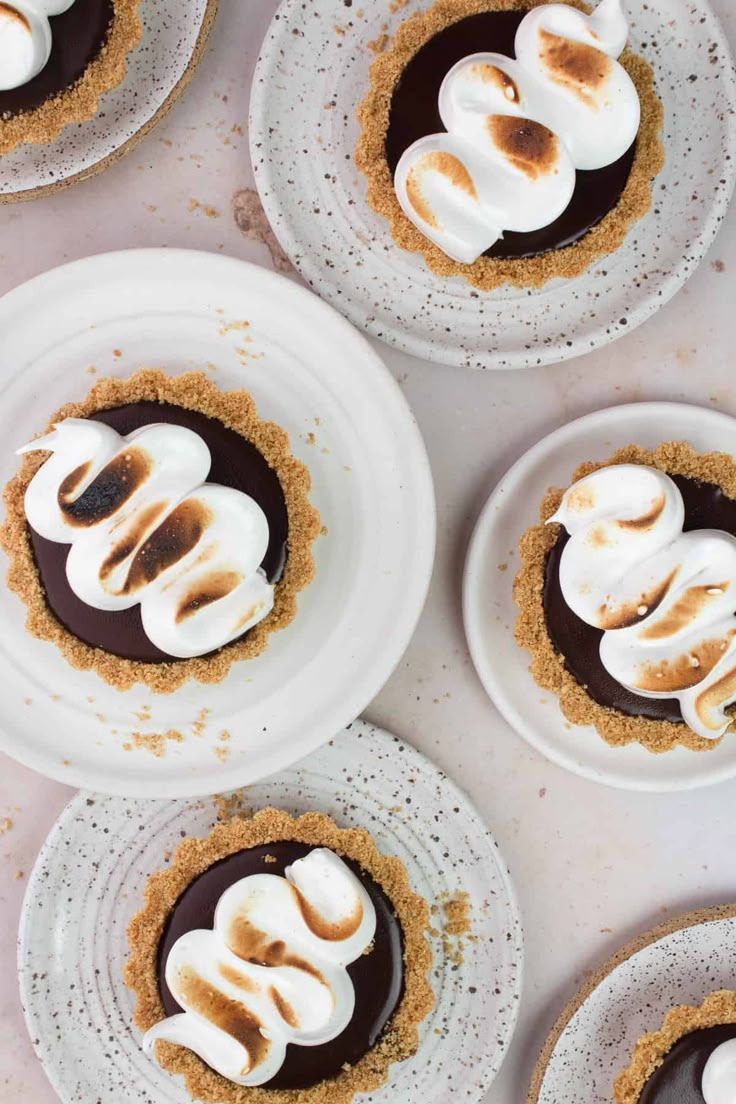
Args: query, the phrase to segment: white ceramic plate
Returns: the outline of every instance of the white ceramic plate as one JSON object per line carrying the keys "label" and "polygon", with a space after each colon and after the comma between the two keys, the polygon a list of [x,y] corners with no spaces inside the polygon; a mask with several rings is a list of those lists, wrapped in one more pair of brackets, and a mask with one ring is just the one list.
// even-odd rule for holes
{"label": "white ceramic plate", "polygon": [[686,1004],[699,1006],[712,991],[736,986],[734,963],[736,952],[736,907],[719,906],[678,917],[629,943],[590,979],[561,1015],[549,1037],[532,1081],[527,1104],[611,1104],[613,1083],[617,1075],[628,1066],[635,1043],[645,1033],[658,1030],[670,1008]]}
{"label": "white ceramic plate", "polygon": [[736,777],[736,739],[728,737],[711,751],[697,753],[681,747],[657,756],[637,744],[613,749],[593,729],[571,725],[563,716],[556,697],[540,689],[529,674],[529,655],[515,644],[512,633],[518,611],[512,599],[512,582],[519,568],[518,541],[528,527],[537,523],[541,501],[549,486],[568,486],[574,469],[585,460],[604,460],[620,447],[632,443],[651,448],[667,440],[688,440],[696,450],[736,453],[736,420],[718,412],[681,404],[641,403],[607,409],[576,420],[546,437],[522,457],[501,480],[482,511],[470,545],[465,569],[463,603],[465,628],[473,660],[484,687],[509,724],[543,754],[565,768],[590,779],[626,789],[649,791],[686,790]]}
{"label": "white ceramic plate", "polygon": [[[204,253],[169,250],[141,250],[98,256],[51,271],[0,299],[1,487],[17,467],[14,449],[33,436],[62,402],[85,394],[96,378],[129,375],[140,366],[159,366],[175,375],[187,369],[208,369],[222,388],[245,387],[255,398],[260,415],[288,429],[294,454],[308,466],[314,483],[310,497],[328,531],[315,542],[316,579],[299,597],[298,616],[286,630],[273,635],[264,655],[233,667],[226,681],[210,687],[191,682],[172,695],[155,695],[141,688],[120,694],[92,672],[74,672],[53,645],[35,640],[24,631],[25,608],[17,597],[0,588],[0,748],[33,768],[67,783],[109,793],[156,797],[211,793],[268,775],[308,754],[355,717],[380,689],[404,651],[423,606],[433,561],[435,520],[431,475],[420,434],[398,385],[366,341],[332,309],[292,281],[243,262]],[[168,742],[161,758],[130,744],[134,733],[164,733],[172,729],[184,735],[183,743]]]}
{"label": "white ceramic plate", "polygon": [[658,90],[664,101],[667,165],[656,183],[654,210],[631,231],[624,247],[576,280],[556,282],[537,292],[507,288],[481,294],[461,279],[433,276],[419,256],[400,250],[391,239],[386,222],[367,207],[364,180],[352,160],[358,136],[356,109],[368,89],[369,43],[393,32],[413,11],[428,6],[423,0],[409,0],[408,4],[283,0],[264,42],[252,89],[250,139],[258,190],[277,237],[310,285],[360,327],[416,356],[453,365],[486,368],[518,368],[555,362],[582,354],[618,338],[648,318],[680,288],[707,251],[726,212],[736,172],[736,77],[727,41],[707,0],[628,0],[634,50],[641,44],[656,73]]}
{"label": "white ceramic plate", "polygon": [[[441,936],[434,937],[431,979],[437,1005],[421,1027],[419,1051],[414,1058],[392,1067],[391,1084],[370,1095],[373,1104],[479,1103],[499,1067],[515,1026],[522,980],[522,929],[513,889],[495,841],[465,797],[446,776],[405,742],[358,721],[301,767],[250,788],[243,794],[250,811],[272,804],[297,814],[314,809],[329,813],[342,825],[369,829],[381,850],[398,856],[406,865],[414,889],[431,902],[465,891],[469,896],[472,941],[464,940],[462,965],[443,955]],[[125,930],[131,915],[141,906],[143,885],[185,835],[206,835],[216,816],[212,801],[138,802],[81,794],[73,799],[50,834],[29,881],[20,928],[19,959],[21,994],[29,1031],[44,1069],[64,1104],[125,1100],[127,1104],[190,1104],[182,1085],[141,1053],[139,1035],[131,1028],[133,1002],[120,977],[127,953]]]}
{"label": "white ceramic plate", "polygon": [[0,156],[0,203],[34,198],[79,181],[102,170],[124,153],[166,113],[191,78],[204,48],[217,8],[217,0],[140,0],[139,14],[145,30],[141,42],[128,56],[128,71],[122,84],[104,95],[97,115],[87,122],[67,127],[56,140],[46,145],[23,145],[11,153]]}

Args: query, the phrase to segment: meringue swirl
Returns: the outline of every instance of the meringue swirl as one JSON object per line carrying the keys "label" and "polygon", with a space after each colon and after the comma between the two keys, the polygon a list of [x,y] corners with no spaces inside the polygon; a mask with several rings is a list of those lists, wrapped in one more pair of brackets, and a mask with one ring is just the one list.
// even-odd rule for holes
{"label": "meringue swirl", "polygon": [[504,231],[531,232],[554,222],[568,206],[575,190],[576,170],[597,170],[615,162],[632,146],[639,129],[641,109],[636,87],[617,59],[625,47],[629,28],[619,0],[602,0],[590,17],[562,2],[533,8],[522,20],[515,38],[516,60],[494,53],[477,53],[458,62],[445,77],[439,95],[439,113],[446,132],[421,138],[405,151],[396,168],[394,185],[402,209],[420,231],[455,261],[470,264],[502,237]]}
{"label": "meringue swirl", "polygon": [[562,595],[568,606],[582,621],[603,631],[599,654],[604,668],[623,686],[641,697],[678,699],[685,724],[703,738],[718,739],[731,724],[725,709],[736,700],[736,537],[718,530],[683,531],[686,510],[679,489],[666,473],[640,465],[617,465],[601,469],[573,485],[564,495],[559,511],[549,520],[563,525],[570,537],[562,552],[559,575]]}
{"label": "meringue swirl", "polygon": [[189,658],[212,652],[244,634],[273,608],[273,590],[260,567],[268,547],[269,527],[264,512],[251,497],[234,489],[206,482],[212,459],[206,443],[195,432],[178,425],[150,424],[124,437],[100,421],[69,418],[55,426],[53,432],[18,450],[22,453],[48,449],[52,454],[29,483],[24,500],[26,519],[36,533],[50,541],[71,545],[65,566],[69,584],[75,595],[92,608],[114,612],[140,605],[143,628],[151,643],[174,658]]}
{"label": "meringue swirl", "polygon": [[0,91],[8,91],[22,86],[30,81],[44,69],[50,57],[53,43],[49,17],[60,15],[71,7],[76,0],[1,0],[0,5]]}
{"label": "meringue swirl", "polygon": [[736,1097],[736,1039],[731,1039],[718,1046],[710,1055],[703,1070],[702,1081],[702,1092],[705,1104],[732,1104]]}
{"label": "meringue swirl", "polygon": [[367,950],[377,930],[374,905],[357,877],[333,851],[318,847],[286,869],[284,877],[268,874],[249,875],[229,887],[217,903],[213,930],[195,930],[180,937],[170,951],[165,966],[166,984],[184,1012],[164,1019],[149,1030],[142,1041],[148,1054],[158,1039],[186,1046],[227,1079],[245,1087],[263,1085],[274,1077],[283,1064],[287,1045],[316,1046],[336,1038],[350,1022],[355,1006],[355,992],[346,967]]}

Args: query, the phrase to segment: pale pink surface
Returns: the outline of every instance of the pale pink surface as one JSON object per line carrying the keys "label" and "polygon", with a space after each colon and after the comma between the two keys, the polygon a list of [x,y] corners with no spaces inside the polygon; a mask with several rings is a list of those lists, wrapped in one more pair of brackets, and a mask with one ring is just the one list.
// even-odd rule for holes
{"label": "pale pink surface", "polygon": [[[683,292],[640,330],[608,349],[559,367],[514,374],[466,373],[425,364],[375,343],[404,389],[424,432],[436,481],[439,515],[437,566],[428,604],[410,649],[386,688],[366,712],[369,719],[401,734],[432,757],[470,794],[491,826],[512,869],[524,913],[527,945],[526,988],[517,1037],[487,1104],[519,1104],[533,1063],[561,1002],[572,994],[584,974],[634,933],[683,908],[736,899],[732,836],[735,783],[693,794],[648,796],[608,790],[567,774],[543,760],[500,720],[477,681],[464,641],[460,605],[460,579],[467,542],[476,516],[498,477],[526,448],[559,424],[605,405],[647,399],[674,399],[708,405],[736,415],[733,334],[733,275],[736,271],[736,211],[704,264]],[[180,246],[218,250],[271,266],[268,247],[241,234],[232,216],[234,193],[253,187],[246,136],[248,89],[256,55],[277,0],[223,0],[211,47],[191,88],[165,121],[132,154],[102,176],[49,200],[0,209],[0,293],[51,266],[92,253],[133,246]],[[20,1011],[15,976],[15,935],[27,873],[46,834],[72,792],[4,759],[0,776],[0,824],[7,815],[14,825],[0,840],[0,1104],[52,1104],[56,1100],[33,1053]],[[730,0],[713,0],[735,45],[736,10]]]}

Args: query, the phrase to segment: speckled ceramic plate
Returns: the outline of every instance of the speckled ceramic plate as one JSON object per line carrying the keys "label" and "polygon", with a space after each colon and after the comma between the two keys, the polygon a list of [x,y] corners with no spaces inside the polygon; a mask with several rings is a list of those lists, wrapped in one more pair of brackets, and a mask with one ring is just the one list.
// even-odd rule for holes
{"label": "speckled ceramic plate", "polygon": [[426,0],[392,4],[385,0],[349,4],[347,0],[283,0],[266,38],[253,83],[250,132],[252,158],[261,199],[279,240],[312,287],[363,329],[416,356],[453,365],[486,368],[518,368],[559,361],[595,349],[629,332],[649,317],[680,288],[705,254],[726,212],[736,172],[736,77],[727,41],[707,0],[627,0],[634,49],[640,48],[656,70],[658,92],[664,100],[667,165],[656,183],[654,210],[631,231],[623,248],[576,280],[554,282],[537,292],[507,288],[481,294],[461,279],[433,276],[419,256],[400,250],[391,239],[386,223],[366,205],[365,183],[352,158],[358,136],[356,109],[367,90],[372,43],[393,31],[414,10],[427,7]]}
{"label": "speckled ceramic plate", "polygon": [[592,780],[627,789],[649,791],[686,790],[736,777],[736,736],[730,735],[710,751],[696,752],[680,747],[656,756],[635,743],[618,749],[608,745],[592,727],[573,726],[566,720],[554,695],[539,688],[529,672],[529,655],[514,643],[513,630],[518,612],[512,597],[513,580],[519,568],[518,541],[527,528],[538,522],[540,502],[549,486],[568,486],[574,470],[581,462],[608,458],[618,448],[633,443],[649,449],[669,440],[688,440],[696,450],[736,453],[736,419],[718,412],[687,405],[664,403],[641,403],[611,408],[583,417],[554,432],[528,451],[500,481],[480,515],[466,560],[463,601],[465,629],[476,669],[490,697],[511,726],[547,757],[567,769]]}
{"label": "speckled ceramic plate", "polygon": [[0,748],[34,769],[72,785],[125,796],[178,797],[210,793],[263,778],[309,754],[363,710],[385,682],[406,648],[424,603],[434,556],[435,514],[432,479],[422,439],[401,390],[372,348],[338,313],[291,280],[244,262],[206,253],[163,249],[129,251],[90,258],[46,273],[0,299],[0,488],[18,468],[14,449],[31,439],[64,402],[85,395],[97,378],[129,375],[142,366],[158,366],[175,375],[192,368],[207,372],[224,390],[243,387],[254,396],[260,415],[287,429],[293,454],[307,466],[312,478],[311,500],[321,515],[324,531],[314,546],[316,578],[299,596],[297,617],[284,631],[273,634],[262,656],[233,665],[227,678],[214,686],[189,681],[173,694],[153,694],[141,686],[120,693],[91,671],[73,670],[55,647],[26,633],[24,603],[0,586]]}
{"label": "speckled ceramic plate", "polygon": [[191,78],[203,52],[217,9],[218,0],[141,0],[139,11],[144,30],[142,41],[127,57],[128,72],[122,84],[104,95],[97,115],[88,122],[67,127],[56,140],[47,145],[24,145],[11,153],[0,156],[0,203],[31,199],[80,181],[102,170],[125,153],[165,115]]}
{"label": "speckled ceramic plate", "polygon": [[[327,811],[341,825],[370,830],[381,849],[403,860],[415,890],[440,907],[434,923],[442,928],[442,902],[462,892],[469,894],[470,935],[461,948],[457,937],[450,937],[450,955],[443,954],[441,933],[433,938],[434,965],[430,975],[437,1005],[421,1027],[419,1052],[410,1060],[392,1067],[391,1084],[369,1096],[375,1104],[479,1103],[498,1069],[515,1027],[522,980],[522,930],[514,893],[497,844],[463,794],[445,775],[405,742],[358,720],[302,766],[242,792],[242,811],[275,805],[296,814],[311,810]],[[119,1100],[139,1104],[189,1104],[182,1085],[144,1056],[132,1024],[133,1002],[120,977],[127,952],[124,932],[131,915],[140,908],[144,883],[186,834],[205,835],[217,816],[215,802],[137,802],[80,794],[73,799],[50,834],[29,881],[20,928],[19,963],[22,1000],[33,1045],[63,1104]]]}
{"label": "speckled ceramic plate", "polygon": [[700,1005],[711,991],[736,987],[736,906],[726,905],[681,915],[630,942],[590,978],[564,1010],[550,1033],[534,1073],[528,1096],[528,1104],[611,1104],[614,1078],[628,1065],[634,1044],[644,1033],[659,1030],[669,1009],[682,1004]]}

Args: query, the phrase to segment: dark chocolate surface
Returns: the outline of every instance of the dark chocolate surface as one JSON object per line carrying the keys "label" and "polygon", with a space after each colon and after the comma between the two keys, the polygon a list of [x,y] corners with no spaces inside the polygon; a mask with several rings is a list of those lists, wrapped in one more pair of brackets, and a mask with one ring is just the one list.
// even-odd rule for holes
{"label": "dark chocolate surface", "polygon": [[[373,949],[348,967],[356,995],[355,1013],[348,1027],[332,1042],[313,1047],[288,1046],[285,1061],[280,1071],[266,1086],[272,1088],[304,1088],[337,1075],[345,1063],[354,1064],[373,1047],[403,996],[403,936],[391,903],[379,886],[355,863],[345,860],[361,880],[376,909],[377,926]],[[240,879],[256,873],[283,875],[286,867],[313,850],[310,845],[289,841],[280,841],[237,853],[215,864],[193,881],[184,892],[173,909],[159,948],[160,993],[167,1015],[177,1014],[181,1009],[166,984],[163,974],[168,953],[178,938],[192,930],[213,928],[215,907],[226,889]],[[276,858],[276,862],[265,862],[266,855]]]}
{"label": "dark chocolate surface", "polygon": [[[184,426],[199,434],[208,445],[213,459],[208,480],[249,494],[261,506],[269,522],[270,542],[262,567],[271,583],[276,582],[282,577],[287,555],[288,517],[284,496],[278,477],[255,446],[217,420],[173,405],[154,402],[142,402],[96,413],[93,419],[106,423],[124,436],[148,423],[165,422]],[[49,607],[70,632],[84,642],[120,657],[147,662],[177,661],[153,646],[143,631],[139,605],[118,613],[96,610],[82,602],[69,587],[65,570],[69,546],[46,540],[31,530],[32,548]]]}
{"label": "dark chocolate surface", "polygon": [[32,110],[50,98],[72,86],[99,53],[106,40],[114,12],[113,0],[76,0],[66,12],[50,18],[53,42],[51,55],[46,66],[35,78],[18,88],[0,92],[0,116],[13,115]]}
{"label": "dark chocolate surface", "polygon": [[[389,126],[386,139],[386,156],[392,175],[403,152],[418,139],[444,130],[439,114],[438,99],[442,81],[451,68],[463,58],[479,52],[495,52],[513,58],[515,33],[525,13],[492,11],[466,17],[441,31],[421,48],[407,66],[393,94]],[[485,254],[492,257],[520,258],[536,256],[574,243],[584,236],[616,206],[626,186],[634,159],[636,143],[614,164],[596,171],[578,171],[575,193],[569,206],[557,220],[542,229],[527,233],[509,232]]]}
{"label": "dark chocolate surface", "polygon": [[[560,557],[569,537],[563,532],[548,556],[543,596],[545,619],[549,635],[557,651],[564,657],[566,667],[595,701],[627,715],[683,723],[677,699],[651,699],[632,694],[611,677],[601,663],[599,652],[603,631],[587,625],[569,608],[562,595],[559,580]],[[679,476],[672,476],[682,494],[685,506],[685,531],[710,528],[722,530],[736,536],[736,501],[725,496],[719,487]]]}
{"label": "dark chocolate surface", "polygon": [[639,1104],[703,1104],[704,1098],[701,1089],[703,1071],[710,1055],[721,1044],[736,1037],[736,1024],[726,1024],[693,1032],[679,1040],[666,1056],[663,1063],[648,1080],[641,1094]]}

